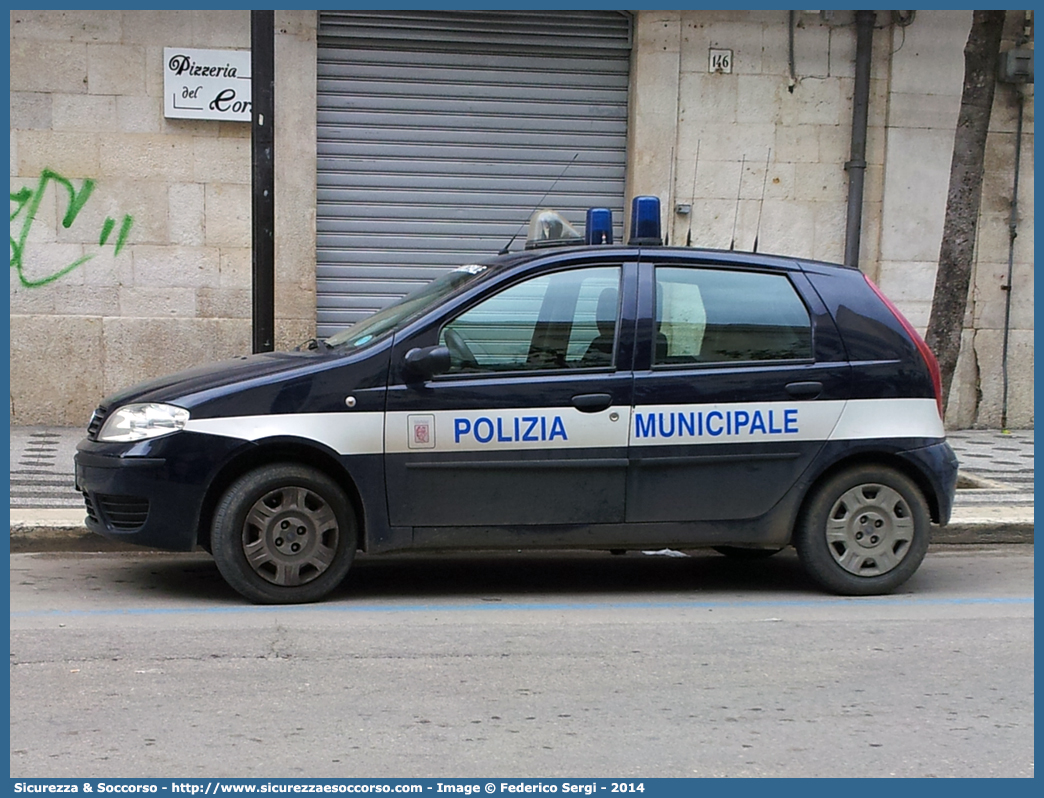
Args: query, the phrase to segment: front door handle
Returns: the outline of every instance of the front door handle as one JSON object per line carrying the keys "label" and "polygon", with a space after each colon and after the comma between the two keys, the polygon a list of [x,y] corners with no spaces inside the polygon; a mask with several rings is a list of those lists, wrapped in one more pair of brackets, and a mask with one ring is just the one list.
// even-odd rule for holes
{"label": "front door handle", "polygon": [[574,407],[582,412],[589,413],[599,412],[608,408],[612,403],[612,395],[608,393],[593,393],[573,396],[571,401]]}
{"label": "front door handle", "polygon": [[805,381],[801,382],[793,382],[786,385],[785,388],[788,394],[793,397],[799,399],[815,399],[821,394],[823,387],[822,383],[818,381]]}

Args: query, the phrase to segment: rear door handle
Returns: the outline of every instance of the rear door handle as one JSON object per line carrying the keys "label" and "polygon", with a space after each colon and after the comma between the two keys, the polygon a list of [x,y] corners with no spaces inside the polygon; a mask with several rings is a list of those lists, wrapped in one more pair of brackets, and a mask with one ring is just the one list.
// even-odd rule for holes
{"label": "rear door handle", "polygon": [[823,386],[821,382],[817,381],[804,381],[802,382],[793,382],[786,385],[785,389],[790,396],[800,399],[815,399],[821,394]]}
{"label": "rear door handle", "polygon": [[571,401],[573,406],[582,412],[591,413],[599,412],[608,408],[612,403],[612,395],[608,393],[593,393],[573,396]]}

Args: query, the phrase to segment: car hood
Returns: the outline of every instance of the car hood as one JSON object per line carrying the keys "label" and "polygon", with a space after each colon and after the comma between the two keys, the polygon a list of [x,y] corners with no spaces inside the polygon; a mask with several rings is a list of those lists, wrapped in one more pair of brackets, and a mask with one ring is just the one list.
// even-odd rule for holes
{"label": "car hood", "polygon": [[324,355],[311,352],[271,352],[246,356],[204,365],[167,375],[131,386],[105,398],[101,404],[109,409],[132,402],[163,402],[188,405],[195,403],[182,401],[189,397],[238,383],[255,382],[264,382],[276,375],[281,375],[314,363]]}

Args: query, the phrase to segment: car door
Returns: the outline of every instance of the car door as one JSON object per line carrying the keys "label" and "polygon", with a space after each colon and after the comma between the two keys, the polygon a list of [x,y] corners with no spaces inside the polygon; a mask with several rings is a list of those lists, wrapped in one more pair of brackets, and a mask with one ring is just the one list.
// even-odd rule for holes
{"label": "car door", "polygon": [[[632,359],[637,267],[633,264],[601,262],[582,266],[559,268],[503,280],[452,313],[395,343],[385,426],[388,503],[392,526],[411,526],[420,545],[418,528],[458,528],[614,523],[623,522],[632,388]],[[448,372],[420,381],[400,367],[407,351],[437,344],[446,345],[452,354]]]}
{"label": "car door", "polygon": [[639,337],[636,348],[634,406],[631,431],[627,507],[628,522],[745,520],[763,515],[791,488],[823,445],[844,406],[848,368],[832,321],[812,291],[797,290],[808,283],[799,271],[775,271],[734,263],[665,262],[641,264]]}

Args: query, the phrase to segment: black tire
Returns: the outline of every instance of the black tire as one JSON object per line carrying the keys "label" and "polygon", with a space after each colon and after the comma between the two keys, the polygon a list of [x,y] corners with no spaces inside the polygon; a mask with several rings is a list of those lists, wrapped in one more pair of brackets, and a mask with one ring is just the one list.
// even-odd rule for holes
{"label": "black tire", "polygon": [[884,466],[863,466],[847,470],[829,479],[818,488],[798,523],[794,539],[801,563],[810,577],[827,591],[844,595],[873,595],[887,593],[902,585],[919,567],[928,548],[930,532],[930,514],[923,494],[913,481],[898,471]]}
{"label": "black tire", "polygon": [[357,546],[357,526],[355,513],[340,487],[322,472],[305,466],[286,463],[263,466],[242,476],[231,485],[219,501],[214,514],[211,532],[211,546],[218,569],[230,586],[252,602],[260,604],[286,604],[312,602],[323,598],[342,582],[353,562]]}
{"label": "black tire", "polygon": [[719,553],[732,559],[749,561],[766,559],[778,553],[784,549],[780,548],[748,548],[728,546],[717,546],[713,549]]}

